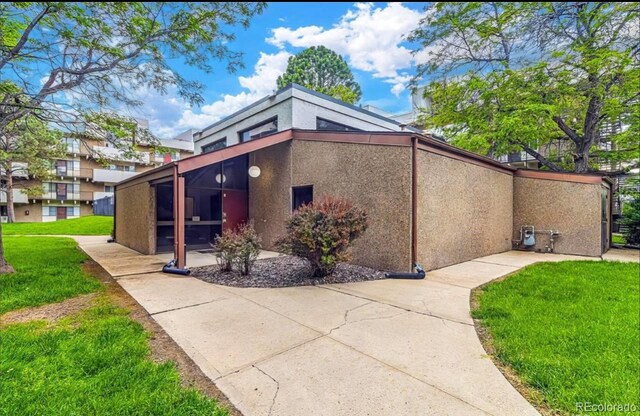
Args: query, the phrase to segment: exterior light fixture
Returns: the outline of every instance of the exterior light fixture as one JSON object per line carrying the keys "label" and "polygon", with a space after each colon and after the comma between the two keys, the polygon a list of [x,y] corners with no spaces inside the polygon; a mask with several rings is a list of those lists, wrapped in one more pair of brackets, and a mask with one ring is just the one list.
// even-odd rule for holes
{"label": "exterior light fixture", "polygon": [[261,171],[259,167],[254,165],[249,168],[248,173],[252,178],[256,178],[260,176],[261,172]]}
{"label": "exterior light fixture", "polygon": [[226,176],[222,174],[218,173],[215,177],[216,182],[220,184],[226,182]]}

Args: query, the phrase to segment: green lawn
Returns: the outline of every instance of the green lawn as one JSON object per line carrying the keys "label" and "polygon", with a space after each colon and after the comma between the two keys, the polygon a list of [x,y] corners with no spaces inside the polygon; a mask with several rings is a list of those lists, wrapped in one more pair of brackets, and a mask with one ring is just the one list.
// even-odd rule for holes
{"label": "green lawn", "polygon": [[76,248],[76,243],[73,239],[61,237],[5,237],[4,244],[7,260],[16,270],[15,274],[0,275],[0,314],[15,309],[57,302],[77,295],[96,291],[101,288],[101,284],[96,280],[82,271],[81,264],[86,259],[86,255]]}
{"label": "green lawn", "polygon": [[547,406],[564,414],[586,413],[576,411],[576,402],[588,402],[598,404],[638,404],[640,364],[640,338],[638,329],[640,324],[640,265],[610,262],[572,261],[557,263],[546,263],[529,266],[505,280],[488,285],[478,293],[478,308],[472,313],[488,328],[494,343],[497,359],[511,366],[525,383],[541,393]]}
{"label": "green lawn", "polygon": [[53,323],[40,321],[0,326],[0,415],[209,415],[220,416],[229,413],[213,400],[192,389],[182,387],[178,371],[172,362],[158,364],[151,360],[147,333],[140,324],[128,317],[128,311],[114,305],[100,282],[82,272],[81,264],[86,258],[72,239],[51,237],[6,237],[4,241],[8,259],[18,272],[11,275],[0,275],[0,314],[10,310],[60,301],[82,293],[101,292],[92,307]]}
{"label": "green lawn", "polygon": [[110,235],[113,228],[113,217],[109,216],[86,216],[75,219],[71,219],[48,222],[28,222],[10,223],[2,224],[2,229],[3,235]]}
{"label": "green lawn", "polygon": [[614,233],[612,235],[612,243],[615,244],[622,245],[626,244],[626,240],[624,236],[625,235]]}

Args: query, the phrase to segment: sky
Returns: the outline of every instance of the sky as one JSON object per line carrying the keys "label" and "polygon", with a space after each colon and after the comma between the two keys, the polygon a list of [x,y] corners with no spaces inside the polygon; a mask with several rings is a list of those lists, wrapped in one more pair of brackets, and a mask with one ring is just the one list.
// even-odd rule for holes
{"label": "sky", "polygon": [[234,74],[227,73],[223,65],[215,65],[213,74],[208,74],[176,61],[174,67],[185,79],[200,81],[205,87],[203,94],[206,103],[192,108],[179,97],[175,90],[169,90],[165,96],[151,90],[140,93],[145,105],[130,112],[136,117],[148,119],[151,131],[160,138],[170,138],[190,128],[201,129],[234,112],[272,93],[276,88],[276,79],[286,68],[288,57],[310,46],[323,45],[335,51],[345,59],[362,89],[361,105],[373,105],[391,113],[410,111],[410,95],[405,86],[414,73],[415,61],[411,54],[412,46],[403,39],[418,23],[423,16],[426,3],[269,3],[264,13],[254,18],[249,29],[235,29],[236,39],[228,45],[234,50],[243,52],[245,68]]}

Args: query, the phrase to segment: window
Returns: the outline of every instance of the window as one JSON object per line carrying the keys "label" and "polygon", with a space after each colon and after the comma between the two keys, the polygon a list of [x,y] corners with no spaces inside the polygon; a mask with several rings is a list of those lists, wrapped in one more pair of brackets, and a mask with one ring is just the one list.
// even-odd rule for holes
{"label": "window", "polygon": [[298,209],[301,205],[306,204],[313,202],[313,185],[307,186],[292,187],[292,210],[294,211]]}
{"label": "window", "polygon": [[74,211],[75,211],[74,207],[68,207],[66,208],[67,212],[67,217],[75,216],[74,215]]}
{"label": "window", "polygon": [[207,153],[225,148],[227,146],[227,142],[226,137],[225,137],[221,139],[205,145],[201,147],[202,154],[203,153]]}
{"label": "window", "polygon": [[105,185],[104,188],[104,192],[114,192],[114,186],[112,185]]}
{"label": "window", "polygon": [[278,131],[278,126],[277,117],[254,126],[250,128],[239,132],[240,142],[244,142],[264,137],[274,133]]}
{"label": "window", "polygon": [[79,147],[80,144],[78,139],[70,138],[65,138],[64,141],[67,147],[67,151],[71,153],[79,153]]}
{"label": "window", "polygon": [[55,162],[56,174],[58,176],[66,176],[67,172],[67,161],[63,160],[58,160]]}
{"label": "window", "polygon": [[316,118],[316,129],[322,131],[342,131],[346,132],[351,131],[362,131],[362,130],[338,123],[324,119],[320,118]]}

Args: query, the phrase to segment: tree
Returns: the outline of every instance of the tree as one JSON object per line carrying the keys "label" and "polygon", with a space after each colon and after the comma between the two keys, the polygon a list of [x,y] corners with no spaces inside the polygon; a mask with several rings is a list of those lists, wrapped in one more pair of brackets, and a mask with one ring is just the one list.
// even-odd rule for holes
{"label": "tree", "polygon": [[[24,118],[35,117],[46,123],[62,125],[66,131],[80,131],[84,125],[86,112],[112,110],[141,104],[135,93],[141,89],[153,89],[165,94],[171,86],[183,98],[192,104],[202,104],[201,84],[186,79],[172,69],[181,63],[212,73],[212,61],[225,62],[228,70],[233,72],[241,66],[241,54],[231,50],[228,45],[234,37],[232,30],[235,26],[247,27],[252,17],[262,12],[266,3],[258,2],[25,2],[0,3],[0,94],[0,136],[4,135],[11,124]],[[109,134],[113,147],[128,152],[135,148],[136,140],[118,140],[117,135]],[[0,266],[7,263],[2,257]]]}
{"label": "tree", "polygon": [[277,82],[278,88],[282,88],[291,83],[295,83],[318,92],[329,95],[348,103],[355,104],[361,97],[361,90],[359,85],[355,80],[352,73],[344,59],[333,51],[323,46],[315,46],[306,49],[296,55],[289,58],[285,73],[278,77]]}
{"label": "tree", "polygon": [[[638,45],[633,26],[638,22],[638,3],[576,2],[550,3],[454,3],[442,2],[429,7],[427,16],[408,38],[422,45],[415,52],[416,59],[423,61],[418,66],[414,84],[425,78],[430,79],[424,93],[434,102],[432,108],[421,120],[429,127],[438,128],[455,144],[473,151],[496,156],[524,150],[549,170],[584,172],[598,170],[591,157],[627,162],[625,170],[633,169],[640,155],[637,144],[640,71],[637,65]],[[615,151],[599,151],[605,125],[621,119],[628,128],[608,137]],[[571,157],[566,160],[554,161],[537,150],[553,142]]]}
{"label": "tree", "polygon": [[[15,222],[15,215],[13,197],[13,191],[18,190],[29,196],[37,194],[42,195],[43,189],[37,182],[50,178],[52,174],[52,160],[65,156],[65,148],[61,140],[61,133],[51,129],[43,122],[34,117],[17,119],[4,129],[4,133],[0,138],[0,191],[6,195],[8,222]],[[15,181],[16,177],[22,180]]]}

